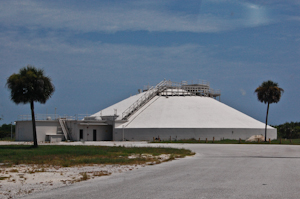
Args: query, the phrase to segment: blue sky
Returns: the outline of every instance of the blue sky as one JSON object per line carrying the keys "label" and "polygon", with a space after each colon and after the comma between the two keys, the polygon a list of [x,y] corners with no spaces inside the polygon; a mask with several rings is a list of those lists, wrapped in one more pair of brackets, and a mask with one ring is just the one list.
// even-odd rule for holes
{"label": "blue sky", "polygon": [[133,94],[145,85],[154,85],[164,79],[168,79],[179,82],[183,80],[189,81],[201,79],[209,81],[212,88],[221,89],[221,101],[226,104],[263,122],[265,121],[266,105],[258,101],[254,91],[263,81],[270,80],[277,82],[285,91],[279,103],[270,105],[269,123],[274,125],[292,121],[300,121],[299,87],[300,83],[300,2],[296,0],[167,0],[107,0],[99,1],[93,0],[77,1],[73,0],[57,1],[11,0],[9,1],[0,1],[0,86],[0,116],[4,116],[0,124],[15,121],[21,114],[30,114],[29,105],[16,105],[10,101],[9,92],[5,86],[6,80],[9,76],[28,64],[44,69],[46,75],[51,77],[56,90],[52,98],[44,105],[36,104],[36,114],[51,113],[55,112],[61,115],[92,114]]}

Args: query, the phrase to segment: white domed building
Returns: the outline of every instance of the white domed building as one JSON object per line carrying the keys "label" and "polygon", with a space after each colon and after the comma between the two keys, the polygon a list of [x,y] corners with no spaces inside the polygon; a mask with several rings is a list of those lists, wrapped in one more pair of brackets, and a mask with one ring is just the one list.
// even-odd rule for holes
{"label": "white domed building", "polygon": [[[214,98],[220,98],[220,91],[216,91],[210,88],[208,83],[202,82],[195,84],[187,84],[186,82],[176,83],[169,81],[163,81],[156,86],[136,95],[126,99],[92,115],[94,117],[108,116],[116,115],[114,130],[113,135],[113,140],[153,140],[153,138],[159,138],[163,140],[186,139],[207,139],[212,140],[214,137],[216,140],[225,139],[247,139],[254,135],[264,135],[265,128],[265,124],[218,101]],[[268,126],[268,131],[267,138],[273,139],[277,139],[277,129]],[[115,114],[116,112],[121,114]]]}
{"label": "white domed building", "polygon": [[[224,104],[217,100],[221,96],[220,91],[211,89],[208,83],[203,81],[191,85],[186,82],[176,83],[164,80],[154,87],[148,88],[136,95],[130,97],[81,120],[61,118],[53,121],[37,121],[38,141],[51,141],[60,134],[60,140],[87,140],[85,141],[112,140],[116,141],[127,140],[133,141],[142,140],[151,141],[154,139],[169,140],[194,139],[206,139],[210,140],[231,139],[247,139],[254,135],[264,135],[265,128],[265,124],[247,115]],[[277,129],[268,126],[267,135],[267,139],[277,139]],[[53,124],[51,132],[49,127],[47,127],[47,122]],[[17,121],[17,126],[22,126],[22,121]],[[28,135],[26,139],[31,139],[29,131],[26,131]]]}

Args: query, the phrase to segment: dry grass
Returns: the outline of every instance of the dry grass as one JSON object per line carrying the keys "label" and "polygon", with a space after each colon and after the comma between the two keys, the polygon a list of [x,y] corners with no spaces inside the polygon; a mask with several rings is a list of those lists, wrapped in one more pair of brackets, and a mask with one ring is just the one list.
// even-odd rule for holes
{"label": "dry grass", "polygon": [[4,176],[0,176],[0,180],[10,179],[9,178],[11,177]]}
{"label": "dry grass", "polygon": [[[31,146],[17,145],[8,145],[4,146],[0,146],[0,162],[3,168],[20,164],[31,164],[45,166],[57,166],[68,167],[78,165],[105,164],[117,164],[121,165],[134,164],[144,164],[147,162],[156,161],[155,155],[156,156],[163,154],[170,154],[170,157],[183,157],[194,154],[190,150],[182,149],[164,148],[142,147],[121,147],[87,146],[40,146],[37,148],[32,148]],[[43,168],[38,168],[33,170],[28,171],[28,173],[43,172]],[[135,154],[136,158],[128,158]],[[143,154],[150,154],[148,155],[141,155]]]}
{"label": "dry grass", "polygon": [[79,173],[83,176],[79,179],[82,181],[84,181],[90,179],[90,176],[85,172],[81,172],[83,173]]}

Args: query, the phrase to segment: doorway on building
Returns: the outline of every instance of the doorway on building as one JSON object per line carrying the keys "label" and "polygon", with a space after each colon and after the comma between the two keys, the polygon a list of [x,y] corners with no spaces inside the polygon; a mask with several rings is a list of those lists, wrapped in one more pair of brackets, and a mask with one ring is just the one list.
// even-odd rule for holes
{"label": "doorway on building", "polygon": [[93,141],[97,141],[97,130],[95,129],[93,129]]}
{"label": "doorway on building", "polygon": [[79,140],[83,140],[83,129],[80,129],[79,136]]}

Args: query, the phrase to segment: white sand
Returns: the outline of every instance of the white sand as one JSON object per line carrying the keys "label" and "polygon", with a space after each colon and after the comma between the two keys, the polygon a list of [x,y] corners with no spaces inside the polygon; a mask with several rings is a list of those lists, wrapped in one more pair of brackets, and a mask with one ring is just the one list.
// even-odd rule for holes
{"label": "white sand", "polygon": [[[124,172],[130,171],[134,169],[138,169],[147,165],[155,164],[155,162],[148,162],[147,164],[139,165],[92,165],[88,166],[68,167],[51,166],[29,165],[17,165],[13,167],[5,168],[4,169],[4,165],[1,165],[0,170],[0,199],[13,198],[23,196],[31,193],[49,190],[52,189],[64,186],[67,186],[74,183],[86,180],[97,178],[106,175],[113,175]],[[164,154],[155,158],[157,162],[161,162],[169,158],[169,155]],[[128,158],[136,158],[138,155],[132,155]],[[145,154],[144,156],[150,157]]]}

